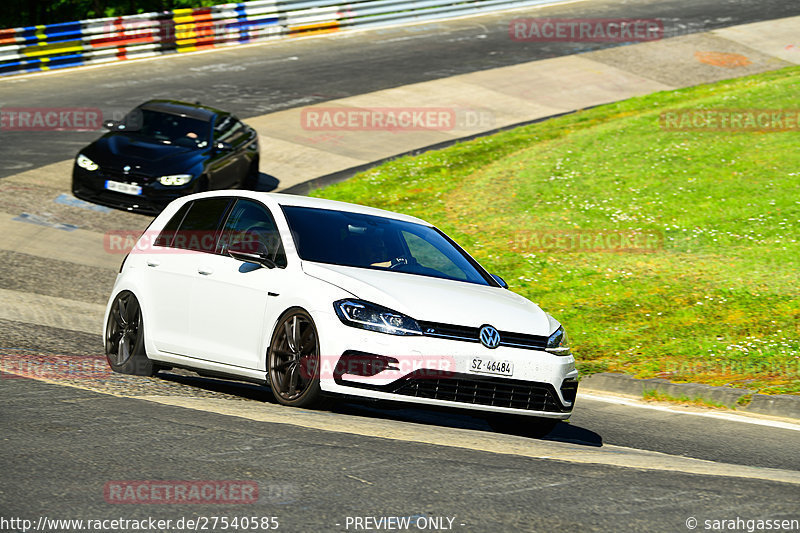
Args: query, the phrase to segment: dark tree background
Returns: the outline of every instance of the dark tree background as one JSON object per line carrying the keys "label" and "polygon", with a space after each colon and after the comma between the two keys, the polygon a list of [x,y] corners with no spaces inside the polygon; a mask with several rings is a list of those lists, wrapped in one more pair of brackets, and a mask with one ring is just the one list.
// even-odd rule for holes
{"label": "dark tree background", "polygon": [[90,18],[96,18],[127,15],[140,13],[164,11],[179,8],[209,6],[221,3],[226,3],[232,0],[0,0],[0,28],[9,28],[74,21]]}

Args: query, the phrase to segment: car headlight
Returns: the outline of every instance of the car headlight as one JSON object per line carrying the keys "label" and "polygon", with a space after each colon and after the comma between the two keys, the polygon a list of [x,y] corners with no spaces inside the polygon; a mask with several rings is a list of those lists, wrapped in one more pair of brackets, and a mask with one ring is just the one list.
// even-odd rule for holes
{"label": "car headlight", "polygon": [[76,160],[76,164],[80,167],[89,171],[94,171],[98,169],[99,165],[94,162],[89,158],[83,154],[79,154]]}
{"label": "car headlight", "polygon": [[345,325],[395,335],[422,335],[421,330],[417,322],[412,318],[384,307],[361,300],[348,299],[334,302],[334,310],[339,318]]}
{"label": "car headlight", "polygon": [[192,175],[188,174],[180,174],[176,175],[160,176],[159,181],[162,185],[169,186],[178,186],[183,185],[187,183],[192,179]]}
{"label": "car headlight", "polygon": [[548,339],[546,351],[555,355],[562,356],[566,356],[571,354],[570,350],[568,336],[562,325],[558,327],[558,328]]}

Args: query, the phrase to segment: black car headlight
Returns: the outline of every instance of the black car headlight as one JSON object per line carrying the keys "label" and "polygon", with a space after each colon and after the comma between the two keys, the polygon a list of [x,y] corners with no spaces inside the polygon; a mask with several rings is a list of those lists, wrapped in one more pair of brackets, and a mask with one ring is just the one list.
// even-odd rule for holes
{"label": "black car headlight", "polygon": [[346,325],[353,327],[395,335],[422,335],[421,330],[417,322],[412,318],[389,309],[369,302],[353,299],[334,301],[334,310],[341,321]]}
{"label": "black car headlight", "polygon": [[94,171],[99,168],[98,164],[93,161],[88,157],[83,154],[78,154],[76,160],[76,164],[80,167],[86,170],[90,171]]}
{"label": "black car headlight", "polygon": [[562,326],[559,326],[558,328],[548,339],[546,351],[555,355],[562,356],[566,356],[571,354],[569,344],[569,340],[566,332]]}

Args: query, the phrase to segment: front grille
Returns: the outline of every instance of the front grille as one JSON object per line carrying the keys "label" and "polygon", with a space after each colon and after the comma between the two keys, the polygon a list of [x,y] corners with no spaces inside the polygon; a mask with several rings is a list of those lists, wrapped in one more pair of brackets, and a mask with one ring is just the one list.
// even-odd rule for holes
{"label": "front grille", "polygon": [[428,371],[417,371],[392,384],[389,392],[402,395],[422,398],[444,400],[469,404],[559,413],[569,411],[559,401],[552,385],[548,384],[498,378],[483,378],[467,374],[449,373],[441,373],[437,376]]}
{"label": "front grille", "polygon": [[105,168],[100,168],[98,174],[101,178],[126,183],[149,183],[154,180],[153,176],[134,173],[125,173]]}
{"label": "front grille", "polygon": [[[425,336],[470,342],[480,342],[479,336],[480,328],[454,325],[440,323],[419,321],[420,328]],[[499,331],[500,339],[500,346],[516,348],[543,350],[547,347],[547,337],[527,334]]]}
{"label": "front grille", "polygon": [[157,202],[143,196],[126,195],[112,191],[102,190],[94,190],[78,186],[73,189],[73,195],[78,198],[86,201],[116,208],[128,210],[132,205],[138,205],[139,207],[131,210],[138,212],[153,214],[159,213],[170,200],[167,199]]}
{"label": "front grille", "polygon": [[479,342],[479,328],[452,325],[439,323],[419,321],[419,325],[422,330],[423,335],[442,338],[447,338],[472,342]]}

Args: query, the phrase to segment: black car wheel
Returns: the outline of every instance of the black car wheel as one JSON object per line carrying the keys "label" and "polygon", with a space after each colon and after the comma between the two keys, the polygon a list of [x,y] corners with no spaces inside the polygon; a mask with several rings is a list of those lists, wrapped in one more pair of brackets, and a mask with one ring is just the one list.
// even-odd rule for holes
{"label": "black car wheel", "polygon": [[149,376],[153,375],[156,369],[152,361],[147,357],[144,345],[144,327],[140,305],[134,294],[128,291],[123,291],[115,298],[110,311],[106,330],[105,349],[107,360],[112,370],[119,373],[136,375]]}

